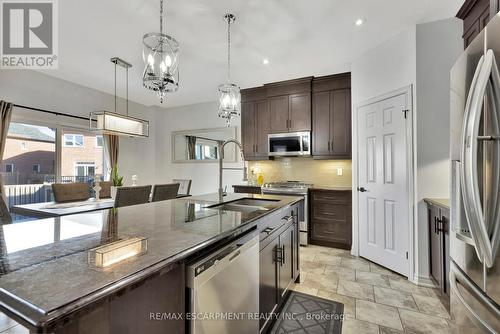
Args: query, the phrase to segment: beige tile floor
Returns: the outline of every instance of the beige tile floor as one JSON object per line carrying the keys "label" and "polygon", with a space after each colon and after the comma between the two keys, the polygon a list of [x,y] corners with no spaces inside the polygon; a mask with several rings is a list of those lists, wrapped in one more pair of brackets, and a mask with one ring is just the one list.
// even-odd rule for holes
{"label": "beige tile floor", "polygon": [[384,334],[407,333],[419,334],[436,333],[452,333],[453,325],[450,320],[450,315],[439,299],[437,290],[430,288],[418,286],[410,282],[404,277],[364,259],[351,256],[349,251],[331,248],[310,245],[301,249],[301,282],[293,285],[294,290],[343,303],[346,319],[343,324],[342,334]]}
{"label": "beige tile floor", "polygon": [[[452,333],[452,325],[449,314],[438,298],[437,290],[417,286],[410,282],[406,278],[364,259],[351,256],[348,251],[337,249],[310,245],[301,249],[301,276],[302,282],[293,286],[294,290],[343,303],[346,319],[343,324],[342,334],[386,334],[409,333],[419,334],[436,333]],[[23,334],[28,333],[27,329],[0,313],[0,334]]]}

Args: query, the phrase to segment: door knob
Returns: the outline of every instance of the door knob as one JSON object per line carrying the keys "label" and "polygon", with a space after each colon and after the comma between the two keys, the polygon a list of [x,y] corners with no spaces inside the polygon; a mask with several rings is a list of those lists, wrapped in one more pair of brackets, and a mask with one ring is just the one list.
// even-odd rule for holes
{"label": "door knob", "polygon": [[367,190],[363,187],[359,187],[356,189],[360,192],[367,192]]}

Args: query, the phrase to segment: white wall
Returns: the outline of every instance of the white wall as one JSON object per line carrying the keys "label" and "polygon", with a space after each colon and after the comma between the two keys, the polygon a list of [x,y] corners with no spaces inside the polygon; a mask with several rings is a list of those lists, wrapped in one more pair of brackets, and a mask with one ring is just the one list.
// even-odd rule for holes
{"label": "white wall", "polygon": [[463,42],[461,36],[462,22],[455,18],[417,25],[416,30],[417,60],[416,65],[417,84],[416,88],[418,109],[417,118],[417,188],[416,203],[418,210],[419,239],[418,260],[418,272],[420,277],[427,278],[429,274],[429,267],[427,215],[426,205],[423,201],[424,198],[449,198],[450,174],[449,148],[450,120],[450,71],[454,63],[463,50]]}
{"label": "white wall", "polygon": [[[104,110],[114,111],[114,96],[97,90],[79,85],[38,72],[29,70],[0,70],[0,99],[22,105],[55,111],[63,113],[87,117],[91,111]],[[129,106],[129,115],[144,118],[150,121],[150,137],[146,139],[120,137],[120,149],[119,160],[120,174],[124,176],[125,184],[130,184],[130,178],[134,173],[139,175],[141,184],[149,184],[155,182],[156,163],[154,154],[156,125],[155,119],[155,109],[131,102]],[[86,126],[85,122],[76,121],[66,117],[55,117],[47,114],[23,112],[26,116],[37,121],[55,124]],[[125,111],[125,104],[123,99],[118,100],[118,111]],[[14,115],[18,114],[21,109],[14,109]]]}
{"label": "white wall", "polygon": [[[352,113],[353,135],[352,141],[353,143],[353,187],[356,187],[358,183],[358,177],[356,168],[358,162],[357,155],[357,107],[365,101],[411,85],[415,92],[416,72],[416,30],[414,26],[401,32],[382,44],[360,56],[351,66],[353,115]],[[358,224],[357,203],[358,199],[357,192],[353,192],[353,241],[352,250],[353,254],[358,255]]]}
{"label": "white wall", "polygon": [[[449,198],[449,74],[452,66],[462,49],[460,20],[451,19],[423,24],[408,28],[384,43],[364,54],[352,63],[353,136],[353,185],[357,185],[357,175],[355,170],[357,163],[356,106],[365,101],[409,85],[413,85],[414,184],[414,218],[415,222],[414,235],[414,276],[409,278],[416,281],[425,282],[429,277],[428,252],[427,216],[422,198],[428,197]],[[353,211],[353,233],[357,233],[357,211]],[[353,201],[357,201],[357,194],[353,192]],[[353,244],[353,250],[357,249],[357,244]]]}
{"label": "white wall", "polygon": [[415,83],[416,73],[416,32],[415,27],[410,27],[377,47],[362,55],[352,63],[351,67],[352,93],[352,99],[354,108],[358,104],[369,99],[376,97]]}
{"label": "white wall", "polygon": [[[200,194],[217,192],[218,187],[218,165],[216,162],[208,163],[172,163],[172,143],[171,132],[174,131],[225,127],[225,122],[217,116],[217,102],[208,102],[175,108],[164,109],[159,112],[156,143],[157,168],[156,172],[159,182],[168,182],[174,178],[185,178],[192,179],[192,194]],[[242,183],[242,177],[243,173],[240,169],[235,171],[227,170],[223,174],[223,182],[229,192],[232,192],[232,185]],[[231,126],[237,126],[237,137],[240,138],[240,119],[238,118],[232,122]],[[242,162],[237,163],[228,163],[223,166],[227,167],[242,167]]]}

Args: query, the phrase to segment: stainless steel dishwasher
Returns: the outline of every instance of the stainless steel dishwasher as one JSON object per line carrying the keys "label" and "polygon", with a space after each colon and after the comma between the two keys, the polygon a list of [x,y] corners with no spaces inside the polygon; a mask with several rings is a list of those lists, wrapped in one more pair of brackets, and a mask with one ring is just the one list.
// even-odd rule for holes
{"label": "stainless steel dishwasher", "polygon": [[254,334],[259,332],[259,320],[257,316],[259,311],[259,236],[255,231],[217,250],[200,260],[187,266],[187,273],[186,277],[189,297],[189,312],[187,316],[189,330],[191,334],[235,334]]}

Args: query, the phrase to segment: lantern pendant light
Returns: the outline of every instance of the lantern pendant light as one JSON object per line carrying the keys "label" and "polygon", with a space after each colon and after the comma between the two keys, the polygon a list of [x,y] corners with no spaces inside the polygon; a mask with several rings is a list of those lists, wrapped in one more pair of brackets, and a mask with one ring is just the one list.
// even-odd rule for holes
{"label": "lantern pendant light", "polygon": [[227,60],[227,82],[218,86],[219,101],[218,116],[226,120],[227,126],[229,126],[233,117],[240,116],[241,100],[240,90],[239,86],[231,82],[230,72],[231,68],[231,58],[230,54],[231,48],[231,25],[236,19],[234,15],[230,13],[224,15],[224,20],[228,23],[227,38],[228,45]]}
{"label": "lantern pendant light", "polygon": [[178,90],[179,82],[179,68],[178,70],[180,48],[178,42],[172,37],[163,33],[163,0],[160,0],[160,33],[148,33],[143,36],[143,59],[144,63],[143,80],[143,86],[148,89],[157,92],[161,103],[164,101],[166,93],[174,92]]}

